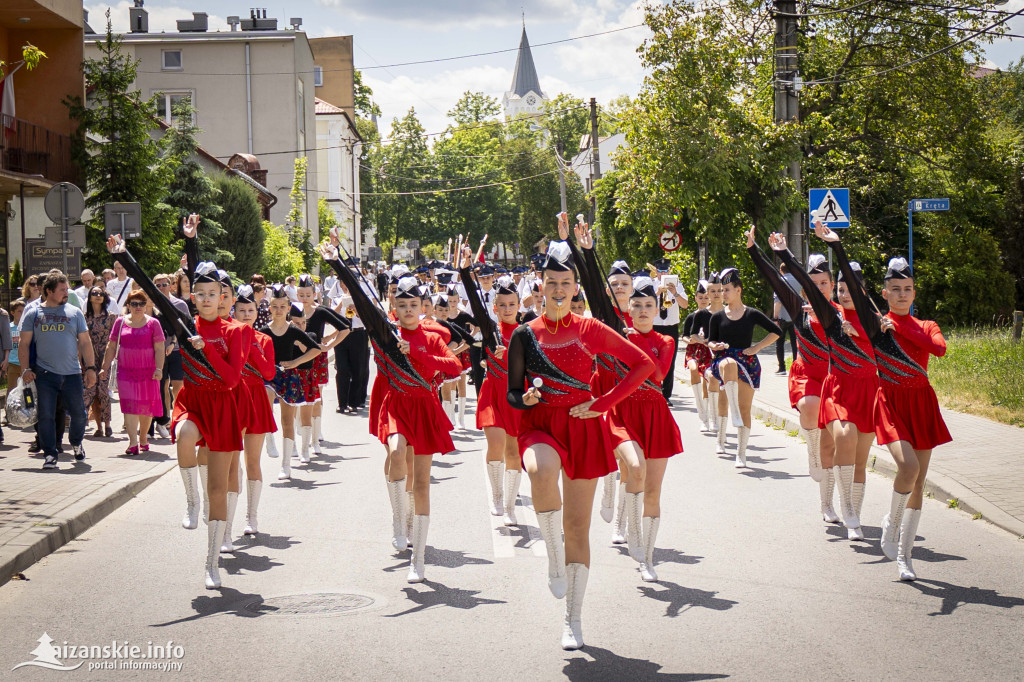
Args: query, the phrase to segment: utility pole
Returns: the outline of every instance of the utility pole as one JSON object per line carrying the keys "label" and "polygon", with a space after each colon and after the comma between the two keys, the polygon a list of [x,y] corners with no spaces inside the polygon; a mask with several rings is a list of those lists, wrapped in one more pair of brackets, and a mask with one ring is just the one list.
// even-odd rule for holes
{"label": "utility pole", "polygon": [[601,178],[598,132],[598,112],[596,98],[590,98],[590,105],[591,133],[591,149],[592,155],[591,162],[592,166],[591,173],[591,184],[592,200],[590,220],[592,226],[596,221],[596,197],[593,193],[596,182]]}
{"label": "utility pole", "polygon": [[[799,94],[800,84],[797,36],[797,0],[774,0],[776,29],[775,33],[774,118],[775,122],[799,121]],[[803,218],[803,212],[798,210],[793,213],[783,226],[790,248],[798,257],[805,259],[807,255],[805,245],[806,224]],[[801,175],[800,160],[794,160],[786,170],[785,175],[793,180],[799,194],[801,191]]]}
{"label": "utility pole", "polygon": [[565,171],[563,159],[564,148],[563,143],[560,141],[556,143],[556,161],[558,166],[559,174],[560,202],[561,212],[567,212],[566,183],[565,182]]}

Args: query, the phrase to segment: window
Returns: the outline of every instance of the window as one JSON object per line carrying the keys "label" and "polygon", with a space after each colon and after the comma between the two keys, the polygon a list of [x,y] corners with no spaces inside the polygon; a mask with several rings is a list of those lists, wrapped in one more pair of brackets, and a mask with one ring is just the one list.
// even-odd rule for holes
{"label": "window", "polygon": [[162,50],[162,70],[183,70],[182,54],[181,50]]}
{"label": "window", "polygon": [[314,66],[313,74],[314,76],[314,84],[317,88],[323,86],[323,70],[322,66]]}
{"label": "window", "polygon": [[[180,91],[165,91],[155,93],[157,97],[157,111],[158,115],[163,121],[169,125],[174,125],[175,121],[173,113],[178,104],[187,98],[191,99],[194,107],[195,105],[194,91],[190,90],[184,90]],[[195,118],[193,113],[193,124]]]}

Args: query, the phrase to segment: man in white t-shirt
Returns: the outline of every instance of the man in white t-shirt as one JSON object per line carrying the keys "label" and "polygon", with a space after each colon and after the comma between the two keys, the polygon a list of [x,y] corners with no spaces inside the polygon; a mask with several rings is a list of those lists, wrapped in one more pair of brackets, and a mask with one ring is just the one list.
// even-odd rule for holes
{"label": "man in white t-shirt", "polygon": [[[680,333],[681,310],[688,308],[688,299],[682,286],[678,284],[678,276],[670,275],[669,270],[671,263],[667,258],[661,258],[652,263],[658,271],[658,276],[654,283],[659,297],[659,311],[655,319],[654,331],[670,336],[675,340],[677,353]],[[662,384],[662,393],[671,406],[671,397],[674,385],[674,372],[676,357],[674,353],[672,362]],[[667,307],[663,307],[665,300],[671,304]]]}
{"label": "man in white t-shirt", "polygon": [[84,312],[88,304],[89,293],[95,282],[96,278],[92,270],[86,269],[82,271],[80,276],[81,286],[77,287],[74,291],[81,305]]}
{"label": "man in white t-shirt", "polygon": [[127,273],[124,267],[119,262],[115,262],[113,269],[116,276],[106,283],[106,290],[110,299],[108,306],[108,312],[115,315],[120,315],[123,311],[123,307],[128,295],[131,291],[131,278],[127,278]]}

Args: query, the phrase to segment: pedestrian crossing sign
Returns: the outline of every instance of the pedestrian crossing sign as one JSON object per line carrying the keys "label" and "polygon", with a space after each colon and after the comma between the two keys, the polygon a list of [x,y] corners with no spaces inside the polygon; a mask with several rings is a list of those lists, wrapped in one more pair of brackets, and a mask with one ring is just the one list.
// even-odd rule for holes
{"label": "pedestrian crossing sign", "polygon": [[822,189],[809,189],[809,203],[810,213],[809,217],[812,227],[815,216],[819,217],[829,228],[850,228],[850,204],[848,188],[826,188]]}

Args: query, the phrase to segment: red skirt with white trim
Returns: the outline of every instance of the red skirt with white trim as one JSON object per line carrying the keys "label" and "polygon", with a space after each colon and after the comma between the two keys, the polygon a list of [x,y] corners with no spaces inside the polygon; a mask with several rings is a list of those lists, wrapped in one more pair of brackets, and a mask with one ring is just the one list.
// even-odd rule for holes
{"label": "red skirt with white trim", "polygon": [[631,397],[624,400],[611,409],[608,414],[612,446],[616,449],[622,442],[633,441],[638,443],[643,452],[645,459],[658,459],[667,458],[683,452],[680,431],[663,397],[659,394],[656,398],[642,399]]}
{"label": "red skirt with white trim", "polygon": [[874,412],[876,396],[879,386],[877,375],[850,375],[829,373],[822,384],[818,418],[818,428],[825,428],[828,423],[838,420],[853,423],[861,433],[874,433]]}
{"label": "red skirt with white trim", "polygon": [[874,413],[876,438],[879,446],[902,440],[909,442],[915,450],[929,450],[939,445],[951,442],[952,438],[942,417],[936,395],[926,377],[918,381],[901,385],[883,383],[878,390]]}
{"label": "red skirt with white trim", "polygon": [[376,413],[375,434],[382,444],[386,444],[390,435],[399,434],[404,436],[416,455],[446,454],[455,451],[455,446],[449,434],[453,427],[435,394],[414,394],[402,393],[392,390],[384,390]]}
{"label": "red skirt with white trim", "polygon": [[523,411],[518,438],[519,451],[521,455],[531,446],[543,443],[550,446],[559,454],[563,469],[570,479],[592,479],[601,477],[617,470],[607,421],[602,417],[582,419],[569,416],[569,407],[556,407],[540,404]]}

